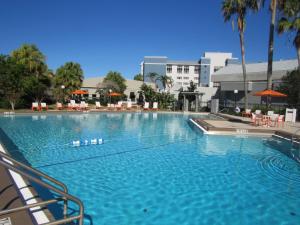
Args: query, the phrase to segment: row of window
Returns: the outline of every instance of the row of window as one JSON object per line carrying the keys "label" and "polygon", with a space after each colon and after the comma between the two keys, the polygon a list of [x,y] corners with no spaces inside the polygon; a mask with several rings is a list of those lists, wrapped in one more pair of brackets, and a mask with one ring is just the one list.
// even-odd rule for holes
{"label": "row of window", "polygon": [[[192,78],[189,77],[184,77],[178,76],[176,77],[178,80],[182,79],[187,80]],[[194,80],[198,80],[199,78],[198,77],[194,77]]]}
{"label": "row of window", "polygon": [[[176,82],[177,85],[190,85],[190,83],[188,82]],[[199,83],[195,82],[193,83],[197,85]]]}
{"label": "row of window", "polygon": [[[181,74],[183,72],[186,74],[188,74],[190,70],[189,71],[189,66],[184,66],[178,65],[177,68],[177,73]],[[172,65],[167,65],[167,73],[172,73]],[[199,66],[194,66],[194,72],[195,74],[199,74]]]}

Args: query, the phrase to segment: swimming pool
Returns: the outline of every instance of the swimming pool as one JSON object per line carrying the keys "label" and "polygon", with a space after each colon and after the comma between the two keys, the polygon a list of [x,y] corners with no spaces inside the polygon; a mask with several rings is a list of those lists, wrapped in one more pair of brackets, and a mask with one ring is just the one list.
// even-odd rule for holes
{"label": "swimming pool", "polygon": [[[99,113],[97,114],[84,114],[0,117],[0,126],[5,133],[14,143],[15,147],[11,147],[10,152],[17,160],[27,160],[32,166],[45,172],[66,184],[71,194],[79,197],[85,205],[85,224],[181,224],[300,224],[300,165],[294,160],[277,150],[263,138],[227,136],[213,136],[203,135],[188,124],[188,115],[157,113]],[[104,144],[73,147],[72,140],[90,140],[95,138],[104,138]]]}

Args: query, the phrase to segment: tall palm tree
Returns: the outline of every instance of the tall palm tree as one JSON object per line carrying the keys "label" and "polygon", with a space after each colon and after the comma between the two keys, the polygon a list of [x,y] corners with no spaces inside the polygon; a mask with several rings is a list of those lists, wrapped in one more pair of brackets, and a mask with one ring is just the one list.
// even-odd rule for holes
{"label": "tall palm tree", "polygon": [[254,11],[254,12],[258,10],[259,9],[260,1],[256,0],[223,0],[222,5],[222,11],[225,22],[227,22],[231,20],[233,25],[234,25],[234,20],[236,20],[239,33],[240,44],[242,60],[242,66],[244,85],[244,92],[245,96],[244,101],[245,108],[248,108],[248,87],[246,71],[245,58],[244,32],[245,31],[246,17],[248,10]]}
{"label": "tall palm tree", "polygon": [[29,72],[37,77],[41,76],[46,74],[43,74],[47,71],[46,58],[43,54],[37,47],[38,46],[25,44],[19,48],[15,50],[11,53],[12,57],[15,58],[18,63],[23,65],[27,68]]}
{"label": "tall palm tree", "polygon": [[290,32],[291,34],[295,34],[294,38],[293,43],[297,51],[298,65],[298,69],[300,72],[300,1],[298,0],[284,0],[286,1],[282,1],[279,5],[280,13],[281,13],[281,17],[278,23],[278,33],[281,34],[285,32]]}
{"label": "tall palm tree", "polygon": [[172,86],[173,80],[170,76],[164,75],[159,75],[158,77],[157,75],[156,81],[160,81],[162,84],[165,91],[166,87],[170,88]]}
{"label": "tall palm tree", "polygon": [[150,73],[149,72],[146,76],[150,79],[151,82],[155,83],[156,79],[159,75],[157,73],[153,72]]}
{"label": "tall palm tree", "polygon": [[272,73],[273,59],[274,41],[274,33],[276,16],[277,4],[277,0],[271,0],[270,3],[271,17],[270,27],[269,34],[268,53],[268,59],[267,78],[267,89],[272,89]]}
{"label": "tall palm tree", "polygon": [[81,68],[80,64],[72,62],[67,62],[56,70],[55,80],[55,84],[56,88],[61,88],[61,85],[65,86],[64,93],[67,95],[71,95],[72,91],[73,91],[80,88],[82,84],[83,80],[83,71]]}

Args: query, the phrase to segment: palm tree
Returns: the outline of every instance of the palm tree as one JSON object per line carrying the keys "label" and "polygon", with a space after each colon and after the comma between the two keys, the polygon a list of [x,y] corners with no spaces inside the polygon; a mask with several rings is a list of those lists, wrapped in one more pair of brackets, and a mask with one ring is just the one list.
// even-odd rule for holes
{"label": "palm tree", "polygon": [[47,70],[46,59],[44,55],[40,51],[37,46],[33,45],[24,44],[18,49],[14,50],[11,54],[13,58],[15,58],[18,63],[23,65],[27,68],[30,73],[36,75],[34,76],[38,77],[44,74]]}
{"label": "palm tree", "polygon": [[298,69],[300,72],[300,4],[299,0],[285,0],[287,1],[282,1],[280,5],[279,3],[280,14],[281,12],[281,17],[278,23],[278,33],[281,34],[285,32],[290,32],[291,34],[295,33],[295,37],[294,38],[293,43],[297,51],[298,63]]}
{"label": "palm tree", "polygon": [[248,108],[248,87],[246,71],[245,58],[245,57],[244,34],[246,21],[246,15],[248,10],[256,11],[260,8],[259,7],[260,4],[258,0],[223,0],[222,5],[222,11],[225,22],[232,20],[232,24],[234,25],[234,21],[236,18],[239,33],[242,61],[242,65],[244,84],[244,91],[245,95],[244,102],[245,108]]}
{"label": "palm tree", "polygon": [[172,86],[173,80],[170,76],[164,75],[160,75],[158,76],[157,76],[155,81],[160,81],[162,84],[165,91],[166,87],[170,88]]}
{"label": "palm tree", "polygon": [[151,82],[155,83],[156,79],[159,75],[157,73],[153,72],[149,73],[148,72],[147,76],[150,80]]}
{"label": "palm tree", "polygon": [[64,92],[66,95],[70,95],[72,91],[73,91],[80,88],[82,84],[83,80],[83,72],[81,68],[80,64],[72,62],[67,62],[62,66],[57,69],[55,77],[55,84],[56,88],[61,88],[61,85],[65,86]]}
{"label": "palm tree", "polygon": [[270,5],[270,9],[272,13],[271,16],[271,20],[269,34],[268,53],[268,60],[267,77],[267,89],[272,89],[272,69],[273,59],[274,41],[274,32],[276,15],[277,5],[277,0],[271,0]]}

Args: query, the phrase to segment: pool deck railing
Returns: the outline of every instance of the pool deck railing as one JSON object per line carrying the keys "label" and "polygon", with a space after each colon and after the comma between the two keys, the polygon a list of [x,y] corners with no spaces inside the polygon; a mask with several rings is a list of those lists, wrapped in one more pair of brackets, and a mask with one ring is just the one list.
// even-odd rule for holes
{"label": "pool deck railing", "polygon": [[[0,213],[0,217],[7,220],[11,218],[17,220],[19,216],[14,216],[20,213],[26,211],[21,216],[28,220],[28,224],[32,224],[32,220],[29,220],[31,216],[28,210],[35,210],[40,209],[41,206],[45,206],[59,202],[63,202],[64,205],[63,210],[64,218],[53,221],[42,223],[48,225],[63,224],[77,220],[79,225],[83,225],[84,209],[83,203],[77,198],[69,194],[67,188],[64,184],[49,176],[37,170],[14,159],[6,154],[7,153],[0,152],[0,156],[1,158],[0,162],[2,173],[5,175],[8,171],[13,172],[50,190],[60,195],[62,197],[56,197],[52,199],[26,204],[19,204],[12,207],[2,207]],[[68,216],[68,201],[72,201],[74,203],[78,205],[79,209],[78,215],[72,216]],[[7,182],[5,182],[6,186],[10,182],[12,182],[6,175]],[[15,198],[21,199],[17,192],[12,193],[18,196]],[[46,182],[41,179],[41,178],[48,181]],[[4,191],[8,187],[4,187]],[[57,188],[58,185],[61,188]],[[11,215],[8,218],[7,215]]]}

